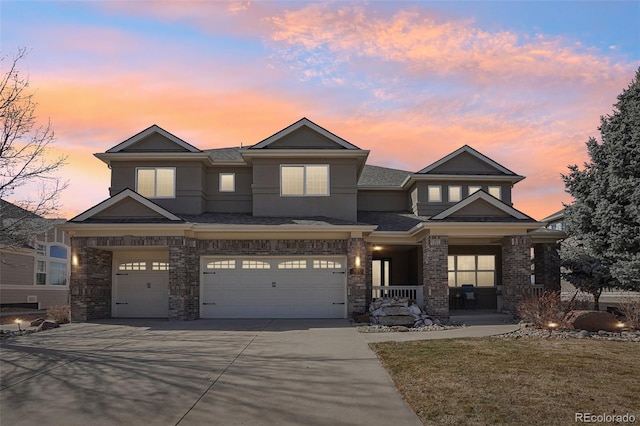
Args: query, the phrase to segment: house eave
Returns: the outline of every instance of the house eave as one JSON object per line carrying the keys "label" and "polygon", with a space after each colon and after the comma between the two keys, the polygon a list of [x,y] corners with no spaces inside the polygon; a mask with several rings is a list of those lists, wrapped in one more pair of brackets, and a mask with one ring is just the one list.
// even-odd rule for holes
{"label": "house eave", "polygon": [[[111,153],[107,152],[105,153],[96,153],[93,155],[105,163],[105,164],[110,165],[112,161],[179,161],[183,160],[188,161],[199,160],[208,165],[213,165],[214,161],[208,153],[204,152],[128,152],[115,152]],[[216,166],[221,163],[215,162]]]}
{"label": "house eave", "polygon": [[412,174],[405,179],[401,185],[404,189],[416,182],[425,181],[429,182],[436,181],[458,181],[462,182],[475,181],[498,182],[508,182],[512,184],[516,184],[526,178],[520,175],[481,175],[471,174],[467,175],[451,174],[430,174],[426,175]]}

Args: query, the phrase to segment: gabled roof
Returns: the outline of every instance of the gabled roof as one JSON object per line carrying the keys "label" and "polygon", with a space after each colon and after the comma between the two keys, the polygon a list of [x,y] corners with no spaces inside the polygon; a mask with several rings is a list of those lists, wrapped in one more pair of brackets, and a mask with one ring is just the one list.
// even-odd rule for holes
{"label": "gabled roof", "polygon": [[[493,174],[500,174],[517,176],[515,173],[467,145],[465,145],[446,156],[417,172],[417,174],[443,174],[437,170],[446,164],[464,156],[470,156],[485,164],[490,169],[496,170]],[[472,173],[475,174],[486,174],[484,173]],[[449,171],[444,174],[451,174]]]}
{"label": "gabled roof", "polygon": [[[480,190],[438,214],[431,217],[430,220],[443,220],[466,221],[470,220],[477,221],[486,221],[491,218],[500,221],[512,219],[531,221],[535,222],[535,219],[506,204],[500,200],[481,190]],[[481,210],[491,211],[494,213],[474,214],[472,211],[474,206],[483,205],[489,207]],[[465,211],[470,212],[467,216]]]}
{"label": "gabled roof", "polygon": [[396,187],[400,188],[405,181],[413,172],[371,165],[365,165],[358,181],[358,187]]}
{"label": "gabled roof", "polygon": [[201,152],[200,150],[174,135],[168,132],[155,124],[106,151],[108,153],[122,152],[154,134],[159,134],[174,144],[182,151],[191,152]]}
{"label": "gabled roof", "polygon": [[318,125],[305,117],[267,138],[249,148],[250,149],[259,149],[268,148],[269,146],[282,139],[305,127],[319,134],[334,144],[336,149],[341,149],[358,150],[361,149]]}
{"label": "gabled roof", "polygon": [[564,208],[542,219],[541,222],[551,222],[560,221],[564,220],[565,212]]}
{"label": "gabled roof", "polygon": [[[182,221],[184,220],[153,202],[128,188],[71,219],[69,222],[82,222],[90,220],[96,216],[106,212],[124,201],[129,200],[137,204],[141,207],[141,211],[148,211],[145,217],[152,221],[156,221],[159,219],[170,221]],[[133,217],[129,217],[124,220],[131,220]]]}

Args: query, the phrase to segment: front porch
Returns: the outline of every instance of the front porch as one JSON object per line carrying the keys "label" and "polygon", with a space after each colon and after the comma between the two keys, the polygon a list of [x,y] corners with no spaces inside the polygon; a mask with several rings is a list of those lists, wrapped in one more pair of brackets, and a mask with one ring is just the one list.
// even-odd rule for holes
{"label": "front porch", "polygon": [[[470,241],[452,240],[453,244],[449,244],[449,238],[441,236],[427,236],[418,244],[400,244],[368,243],[371,269],[370,301],[383,297],[394,297],[412,299],[429,314],[442,320],[449,320],[452,313],[468,312],[481,313],[491,312],[515,314],[517,304],[522,300],[533,295],[540,295],[545,289],[554,289],[559,278],[559,266],[555,260],[553,247],[549,244],[533,242],[529,236],[504,237],[490,241]],[[462,289],[464,284],[472,289],[474,297],[472,301],[465,299]]]}

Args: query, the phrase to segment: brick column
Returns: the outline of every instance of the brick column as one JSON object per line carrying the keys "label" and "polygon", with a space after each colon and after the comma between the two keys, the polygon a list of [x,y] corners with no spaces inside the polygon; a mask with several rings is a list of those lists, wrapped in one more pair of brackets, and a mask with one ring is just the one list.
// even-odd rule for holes
{"label": "brick column", "polygon": [[536,243],[534,246],[534,256],[535,276],[536,284],[544,284],[544,291],[561,292],[560,271],[560,258],[558,252],[558,243]]}
{"label": "brick column", "polygon": [[[367,299],[372,296],[367,294],[367,276],[371,276],[371,262],[368,263],[367,248],[363,238],[352,238],[348,241],[347,248],[347,315],[352,318],[356,315],[365,313],[367,309]],[[358,267],[355,259],[360,258],[360,264]]]}
{"label": "brick column", "polygon": [[199,259],[198,252],[196,248],[196,240],[191,238],[174,238],[170,240],[169,253],[169,320],[194,320],[199,318]]}
{"label": "brick column", "polygon": [[111,317],[112,283],[112,253],[108,251],[97,249],[89,246],[96,244],[88,238],[82,237],[71,238],[71,257],[77,259],[78,265],[71,265],[70,288],[70,308],[72,321],[86,321]]}
{"label": "brick column", "polygon": [[427,313],[441,320],[445,321],[449,321],[449,306],[448,267],[448,237],[444,236],[427,236],[422,240],[423,258],[424,305]]}
{"label": "brick column", "polygon": [[531,245],[531,238],[527,236],[518,235],[520,236],[508,236],[503,238],[502,243],[502,285],[503,311],[515,314],[517,305],[526,295],[528,290],[531,286],[531,257],[530,253]]}

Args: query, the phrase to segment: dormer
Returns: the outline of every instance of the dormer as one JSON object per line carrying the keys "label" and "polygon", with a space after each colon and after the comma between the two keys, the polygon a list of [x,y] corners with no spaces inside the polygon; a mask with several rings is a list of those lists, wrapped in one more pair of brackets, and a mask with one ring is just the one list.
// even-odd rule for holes
{"label": "dormer", "polygon": [[253,168],[253,216],[323,216],[351,221],[355,221],[357,216],[357,183],[367,158],[369,151],[363,150],[307,119],[303,118],[295,123],[241,152],[242,158]]}
{"label": "dormer", "polygon": [[434,216],[479,191],[483,191],[489,195],[508,205],[512,205],[511,190],[514,184],[520,181],[524,178],[477,151],[467,144],[457,150],[424,168],[411,176],[408,183],[412,210],[415,214],[423,216]]}

